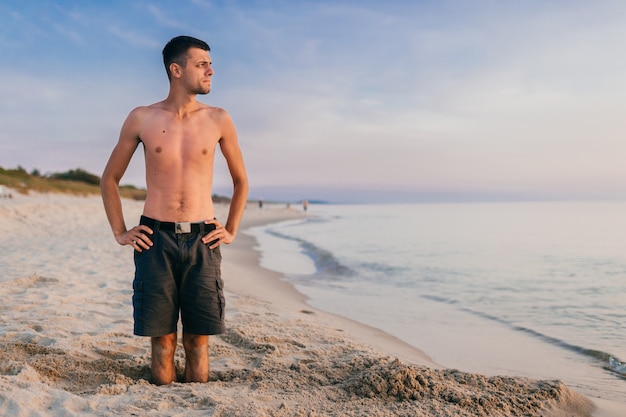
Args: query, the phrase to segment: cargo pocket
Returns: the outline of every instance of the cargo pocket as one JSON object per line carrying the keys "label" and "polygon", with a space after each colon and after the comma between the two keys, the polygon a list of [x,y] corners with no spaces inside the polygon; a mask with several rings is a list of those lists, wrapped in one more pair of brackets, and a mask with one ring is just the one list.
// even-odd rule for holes
{"label": "cargo pocket", "polygon": [[218,303],[220,316],[220,321],[224,321],[225,319],[225,299],[223,291],[223,281],[221,278],[217,278],[219,279],[216,279],[216,286],[218,299]]}
{"label": "cargo pocket", "polygon": [[140,323],[141,319],[142,306],[143,302],[143,280],[139,279],[133,279],[133,293],[132,297],[133,309],[133,314],[135,323]]}

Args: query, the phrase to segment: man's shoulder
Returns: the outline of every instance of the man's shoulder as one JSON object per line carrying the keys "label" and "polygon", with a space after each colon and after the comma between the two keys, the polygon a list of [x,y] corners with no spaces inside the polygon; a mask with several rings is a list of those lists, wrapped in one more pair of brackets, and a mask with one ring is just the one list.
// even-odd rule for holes
{"label": "man's shoulder", "polygon": [[220,107],[208,105],[208,104],[198,102],[198,106],[199,106],[198,110],[205,111],[209,113],[219,114],[226,113],[226,110]]}
{"label": "man's shoulder", "polygon": [[157,103],[153,105],[139,106],[130,111],[124,123],[124,129],[137,138],[141,137],[145,128],[161,116],[158,115],[163,111]]}
{"label": "man's shoulder", "polygon": [[147,105],[137,107],[136,110],[139,110],[143,112],[152,112],[150,113],[168,111],[168,107],[165,101],[162,101],[158,102]]}
{"label": "man's shoulder", "polygon": [[231,118],[229,114],[224,108],[203,104],[200,110],[208,117],[216,121],[222,121]]}
{"label": "man's shoulder", "polygon": [[143,116],[155,113],[156,112],[164,110],[160,103],[153,103],[155,104],[145,105],[139,106],[134,108],[130,113],[131,116]]}

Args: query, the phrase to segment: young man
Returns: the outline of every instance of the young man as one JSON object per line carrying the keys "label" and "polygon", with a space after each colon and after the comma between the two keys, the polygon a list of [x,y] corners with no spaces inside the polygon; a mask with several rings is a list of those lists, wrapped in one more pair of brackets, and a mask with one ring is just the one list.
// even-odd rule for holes
{"label": "young man", "polygon": [[[177,326],[180,311],[183,328],[183,342],[186,358],[184,377],[185,382],[207,382],[209,376],[208,335],[224,333],[224,308],[223,283],[220,272],[220,244],[230,244],[235,238],[247,199],[248,180],[234,125],[226,110],[199,103],[196,94],[209,94],[213,72],[208,44],[188,36],[179,36],[169,41],[163,50],[163,60],[170,83],[169,95],[164,101],[132,110],[121,128],[119,140],[110,157],[102,176],[101,189],[105,210],[115,238],[120,245],[130,245],[134,250],[136,272],[133,284],[134,334],[151,337],[152,353],[152,379],[155,384],[169,384],[176,379],[174,357],[177,344]],[[146,170],[147,195],[140,224],[127,229],[123,215],[118,186],[132,156],[141,142],[144,146]],[[214,218],[214,206],[211,198],[215,148],[218,144],[226,160],[234,186],[228,217],[224,226]]]}

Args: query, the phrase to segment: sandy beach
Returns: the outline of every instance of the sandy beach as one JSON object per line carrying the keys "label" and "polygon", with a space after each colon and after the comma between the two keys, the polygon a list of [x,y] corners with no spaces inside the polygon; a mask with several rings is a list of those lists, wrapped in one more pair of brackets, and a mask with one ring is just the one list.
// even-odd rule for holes
{"label": "sandy beach", "polygon": [[[0,298],[0,415],[5,416],[304,416],[308,417],[333,416],[588,416],[605,417],[626,415],[626,406],[587,399],[558,381],[466,373],[438,366],[424,353],[376,329],[310,308],[305,298],[279,275],[259,267],[254,238],[241,232],[233,245],[223,248],[223,271],[227,300],[227,333],[210,338],[211,380],[208,384],[181,384],[159,387],[149,384],[149,339],[132,336],[132,248],[119,246],[112,237],[99,196],[78,197],[60,194],[13,194],[14,199],[0,199]],[[303,216],[300,210],[266,204],[263,209],[249,204],[241,228]],[[124,206],[127,225],[138,221],[143,202],[126,200]],[[181,373],[184,360],[180,345],[176,362]],[[219,206],[217,216],[225,219],[227,206]]]}

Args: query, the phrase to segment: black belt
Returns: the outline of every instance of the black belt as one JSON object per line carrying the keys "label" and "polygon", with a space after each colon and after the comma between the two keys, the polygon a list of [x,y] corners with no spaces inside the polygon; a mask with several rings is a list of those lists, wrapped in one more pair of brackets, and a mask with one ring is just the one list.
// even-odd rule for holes
{"label": "black belt", "polygon": [[178,234],[191,233],[196,233],[209,232],[215,230],[216,228],[215,224],[211,224],[186,222],[163,222],[141,215],[140,224],[148,226],[154,231],[161,230],[170,232],[174,232]]}

